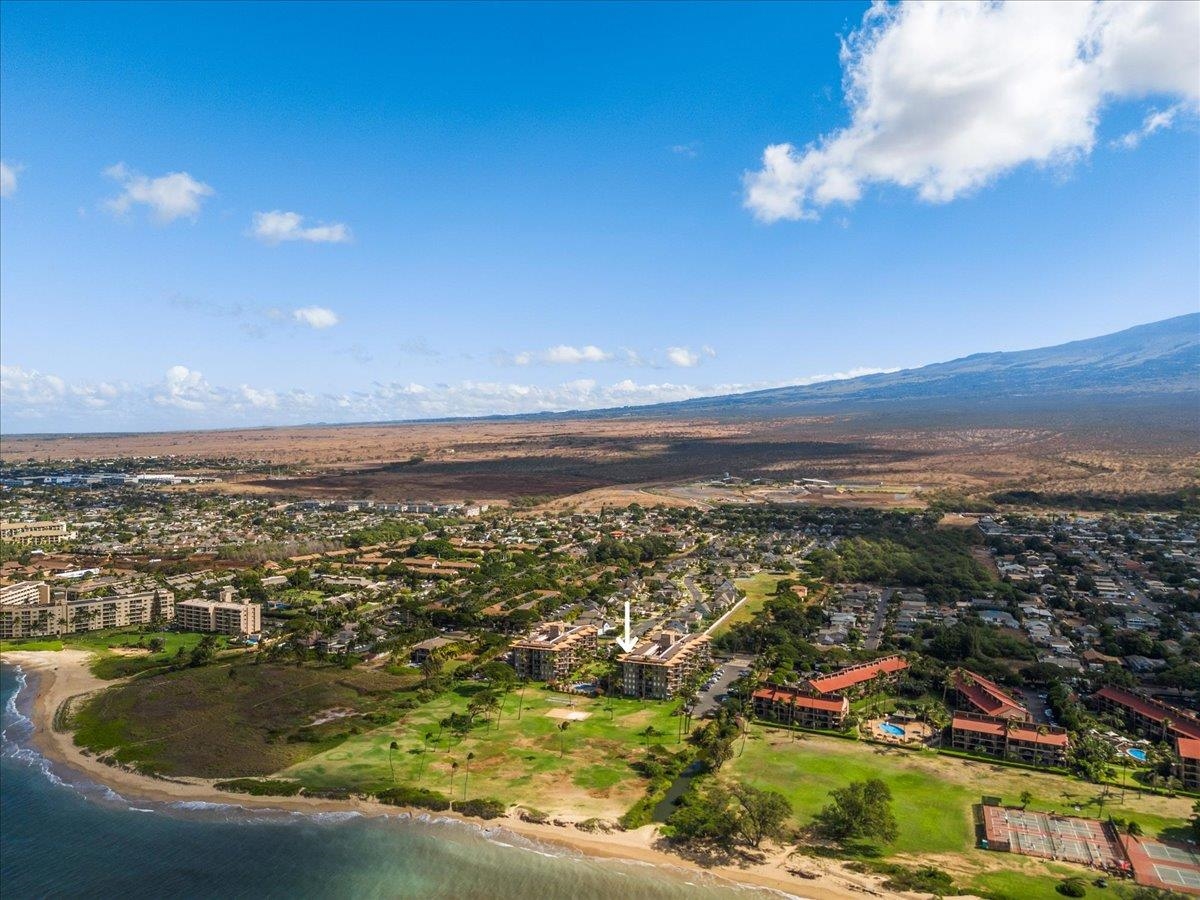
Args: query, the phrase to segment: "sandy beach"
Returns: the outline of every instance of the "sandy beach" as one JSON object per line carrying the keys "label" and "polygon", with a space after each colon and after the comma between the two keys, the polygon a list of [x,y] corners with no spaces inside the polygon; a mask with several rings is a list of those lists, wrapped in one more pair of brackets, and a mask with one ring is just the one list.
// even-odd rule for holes
{"label": "sandy beach", "polygon": [[[206,779],[157,779],[111,766],[83,752],[75,745],[71,734],[54,730],[55,713],[64,702],[114,684],[95,677],[87,666],[91,655],[81,650],[4,652],[2,660],[37,676],[29,682],[38,689],[33,706],[33,744],[50,762],[69,767],[131,799],[140,798],[162,802],[200,801],[252,808],[265,808],[304,812],[356,812],[367,816],[428,815],[428,811],[405,809],[360,799],[332,800],[302,797],[256,797],[219,791]],[[536,841],[562,846],[587,856],[630,860],[662,866],[699,871],[746,886],[765,888],[815,900],[837,900],[866,896],[893,897],[912,896],[883,890],[878,879],[848,871],[835,862],[806,857],[788,858],[785,851],[765,852],[763,861],[728,865],[703,865],[656,848],[657,835],[653,826],[610,834],[581,832],[571,827],[529,823],[512,816],[489,821],[461,818],[464,822],[482,828],[502,828]],[[792,867],[815,877],[800,878],[786,871]],[[570,812],[560,811],[556,818],[571,821]],[[441,812],[446,818],[460,818]]]}

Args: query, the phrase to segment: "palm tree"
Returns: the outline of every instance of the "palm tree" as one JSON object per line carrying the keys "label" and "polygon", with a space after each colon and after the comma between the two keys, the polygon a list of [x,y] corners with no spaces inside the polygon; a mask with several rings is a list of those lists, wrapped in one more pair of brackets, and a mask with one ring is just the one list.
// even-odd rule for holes
{"label": "palm tree", "polygon": [[433,735],[432,731],[426,731],[423,737],[422,758],[421,767],[418,776],[418,784],[423,780],[424,772],[428,763],[428,744]]}
{"label": "palm tree", "polygon": [[454,789],[453,785],[456,772],[459,766],[458,762],[451,760],[450,783],[450,792],[449,790],[451,809],[453,803]]}
{"label": "palm tree", "polygon": [[1019,727],[1017,721],[1010,718],[1005,720],[1004,729],[1004,746],[1003,753],[1005,759],[1009,758],[1009,748],[1010,736]]}
{"label": "palm tree", "polygon": [[560,760],[565,753],[565,733],[570,723],[564,720],[560,723],[558,727],[560,734]]}
{"label": "palm tree", "polygon": [[467,798],[467,792],[469,780],[469,770],[470,762],[474,759],[475,755],[473,752],[468,752],[466,759],[466,766],[464,770],[464,803]]}
{"label": "palm tree", "polygon": [[523,710],[523,700],[526,687],[528,684],[529,680],[528,676],[522,675],[520,680],[521,682],[521,688],[519,696],[518,719],[521,718]]}
{"label": "palm tree", "polygon": [[399,749],[399,745],[397,741],[394,740],[390,742],[388,753],[389,766],[391,771],[391,781],[395,782],[394,760],[393,753]]}

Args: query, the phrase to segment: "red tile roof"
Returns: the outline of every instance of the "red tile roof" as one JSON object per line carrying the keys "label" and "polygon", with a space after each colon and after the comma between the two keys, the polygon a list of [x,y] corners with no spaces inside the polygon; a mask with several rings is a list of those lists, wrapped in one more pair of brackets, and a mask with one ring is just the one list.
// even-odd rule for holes
{"label": "red tile roof", "polygon": [[1014,714],[1023,719],[1028,718],[1028,711],[1023,705],[993,682],[975,673],[965,669],[956,669],[952,676],[954,687],[977,709],[987,715],[1009,717]]}
{"label": "red tile roof", "polygon": [[827,694],[844,690],[870,680],[881,674],[888,675],[895,674],[908,668],[908,662],[901,656],[890,656],[876,660],[851,666],[830,675],[812,679],[807,684],[818,693]]}
{"label": "red tile roof", "polygon": [[1182,759],[1200,760],[1200,739],[1182,738],[1177,738],[1177,752]]}
{"label": "red tile roof", "polygon": [[1200,740],[1200,722],[1188,713],[1160,702],[1114,686],[1106,686],[1097,692],[1095,696],[1109,700],[1127,708],[1159,724],[1165,719],[1171,719],[1171,731],[1177,735]]}
{"label": "red tile roof", "polygon": [[797,708],[825,710],[835,712],[847,710],[849,705],[846,697],[816,697],[800,693],[796,691],[780,688],[764,688],[755,691],[753,695],[755,699],[761,699],[790,706],[794,704]]}
{"label": "red tile roof", "polygon": [[[967,731],[999,737],[1004,736],[1006,720],[995,717],[975,717],[955,715],[952,721],[952,729]],[[1067,746],[1069,737],[1064,731],[1039,734],[1035,726],[1019,723],[1015,729],[1009,731],[1009,739],[1050,746]]]}

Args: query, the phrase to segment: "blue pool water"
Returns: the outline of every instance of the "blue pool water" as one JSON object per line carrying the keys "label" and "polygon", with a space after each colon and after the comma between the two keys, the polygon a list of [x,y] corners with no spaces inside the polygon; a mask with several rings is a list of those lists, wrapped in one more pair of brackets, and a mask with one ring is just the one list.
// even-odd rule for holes
{"label": "blue pool water", "polygon": [[888,722],[885,722],[880,725],[881,730],[891,735],[899,737],[904,737],[906,734],[905,730],[901,727]]}
{"label": "blue pool water", "polygon": [[1145,751],[1137,748],[1127,748],[1126,753],[1134,759],[1140,762],[1146,762],[1148,757]]}

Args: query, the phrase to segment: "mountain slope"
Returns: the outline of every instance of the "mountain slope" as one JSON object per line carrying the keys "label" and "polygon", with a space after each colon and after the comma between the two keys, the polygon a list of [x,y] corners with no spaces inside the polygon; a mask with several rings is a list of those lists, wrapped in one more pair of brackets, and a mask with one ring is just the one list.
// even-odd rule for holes
{"label": "mountain slope", "polygon": [[637,411],[660,414],[771,415],[938,410],[987,407],[1124,406],[1136,402],[1183,407],[1200,402],[1200,312],[1140,326],[1104,336],[1028,351],[984,353],[914,369],[804,386],[787,387],[645,407]]}

